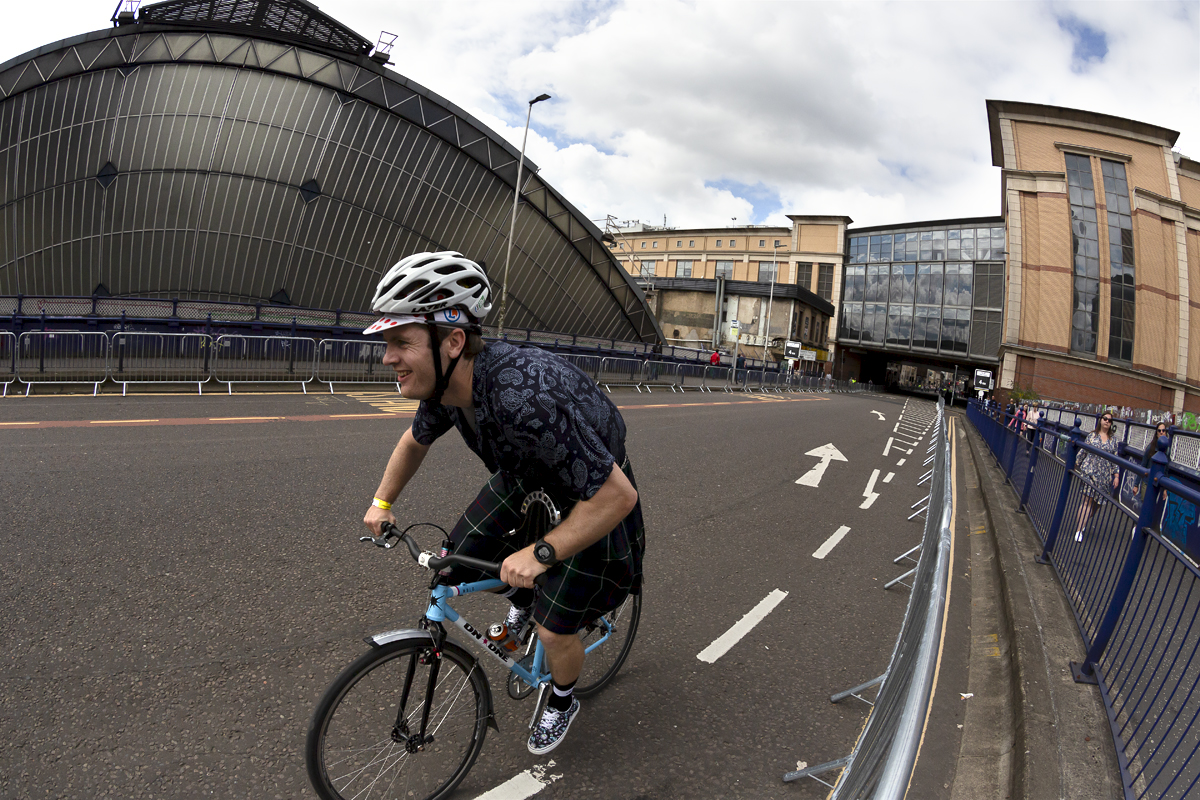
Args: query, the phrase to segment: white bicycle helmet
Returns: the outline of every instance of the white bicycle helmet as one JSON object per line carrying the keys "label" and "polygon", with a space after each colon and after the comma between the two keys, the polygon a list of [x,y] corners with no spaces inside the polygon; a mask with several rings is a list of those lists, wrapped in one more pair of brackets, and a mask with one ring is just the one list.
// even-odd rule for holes
{"label": "white bicycle helmet", "polygon": [[441,338],[438,326],[458,327],[477,334],[482,333],[481,321],[491,310],[491,286],[485,272],[478,264],[453,251],[419,253],[406,257],[392,267],[379,282],[371,307],[383,316],[364,331],[364,335],[411,323],[422,323],[428,326],[435,373],[435,392],[429,399],[432,404],[438,404],[448,385],[450,376],[461,356],[452,357],[444,373],[439,355]]}
{"label": "white bicycle helmet", "polygon": [[479,265],[454,251],[419,253],[406,257],[391,268],[379,282],[371,308],[382,314],[404,316],[423,315],[457,307],[463,309],[478,323],[491,311],[491,286],[485,273]]}

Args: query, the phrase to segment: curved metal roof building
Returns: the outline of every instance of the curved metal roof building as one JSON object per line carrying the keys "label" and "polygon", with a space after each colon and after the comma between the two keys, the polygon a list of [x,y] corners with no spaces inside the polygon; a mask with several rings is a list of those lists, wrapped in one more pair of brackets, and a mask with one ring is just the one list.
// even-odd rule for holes
{"label": "curved metal roof building", "polygon": [[[387,56],[371,55],[371,43],[302,0],[169,0],[115,17],[116,27],[53,43],[0,65],[0,294],[89,295],[102,286],[116,296],[252,301],[285,296],[294,304],[322,308],[365,309],[380,273],[405,254],[423,250],[456,249],[485,264],[498,288],[503,272],[519,153],[481,123],[430,91],[383,67]],[[658,341],[662,335],[638,288],[602,243],[600,231],[536,175],[526,164],[512,258],[507,325],[637,341]]]}

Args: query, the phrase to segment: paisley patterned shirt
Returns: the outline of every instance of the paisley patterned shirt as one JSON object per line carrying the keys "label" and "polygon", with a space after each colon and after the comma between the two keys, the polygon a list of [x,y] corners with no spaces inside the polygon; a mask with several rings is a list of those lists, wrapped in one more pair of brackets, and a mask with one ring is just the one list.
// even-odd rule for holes
{"label": "paisley patterned shirt", "polygon": [[474,360],[472,393],[477,434],[463,419],[464,409],[422,402],[411,425],[415,441],[427,447],[452,427],[457,427],[467,446],[482,459],[490,472],[504,471],[520,478],[528,485],[538,485],[564,500],[590,499],[609,477],[614,463],[624,463],[626,427],[618,410],[597,385],[569,361],[535,347],[520,347],[504,342],[490,343]]}

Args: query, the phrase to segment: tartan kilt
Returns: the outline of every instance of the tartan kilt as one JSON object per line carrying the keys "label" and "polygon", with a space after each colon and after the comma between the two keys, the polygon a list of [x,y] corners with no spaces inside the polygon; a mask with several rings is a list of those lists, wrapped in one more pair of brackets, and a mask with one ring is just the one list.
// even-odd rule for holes
{"label": "tartan kilt", "polygon": [[[570,635],[620,605],[630,593],[641,594],[644,527],[639,499],[634,508],[612,532],[592,545],[548,570],[546,585],[539,590],[532,618],[551,632]],[[522,520],[521,506],[527,494],[542,487],[524,485],[516,476],[500,471],[492,475],[450,533],[455,553],[496,562],[531,544],[547,532],[534,530],[521,535]],[[455,566],[445,582],[454,584],[494,577],[466,567]],[[627,457],[621,469],[636,489],[633,473]],[[551,495],[564,520],[571,509]]]}

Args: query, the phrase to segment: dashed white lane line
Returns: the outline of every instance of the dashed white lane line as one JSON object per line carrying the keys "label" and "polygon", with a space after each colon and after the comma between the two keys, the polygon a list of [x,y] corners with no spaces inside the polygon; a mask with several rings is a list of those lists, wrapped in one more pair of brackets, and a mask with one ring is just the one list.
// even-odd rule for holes
{"label": "dashed white lane line", "polygon": [[843,538],[852,530],[846,526],[840,526],[834,534],[829,537],[812,555],[815,559],[824,559]]}
{"label": "dashed white lane line", "polygon": [[887,484],[891,482],[894,477],[894,472],[889,472],[883,479],[883,483]]}
{"label": "dashed white lane line", "polygon": [[555,781],[563,777],[563,774],[547,775],[548,770],[556,765],[552,759],[545,765],[538,765],[515,776],[504,783],[478,796],[475,800],[523,800],[536,794]]}
{"label": "dashed white lane line", "polygon": [[906,461],[906,459],[904,458],[900,458],[897,463],[897,466],[903,466]]}
{"label": "dashed white lane line", "polygon": [[760,602],[728,630],[697,655],[699,660],[712,664],[727,652],[759,623],[786,597],[788,593],[775,588]]}
{"label": "dashed white lane line", "polygon": [[869,509],[873,503],[880,495],[873,491],[875,483],[879,476],[881,470],[874,469],[862,496],[866,498],[860,506],[860,509]]}
{"label": "dashed white lane line", "polygon": [[883,454],[884,458],[888,455],[894,441],[894,437],[889,437],[884,449]]}

